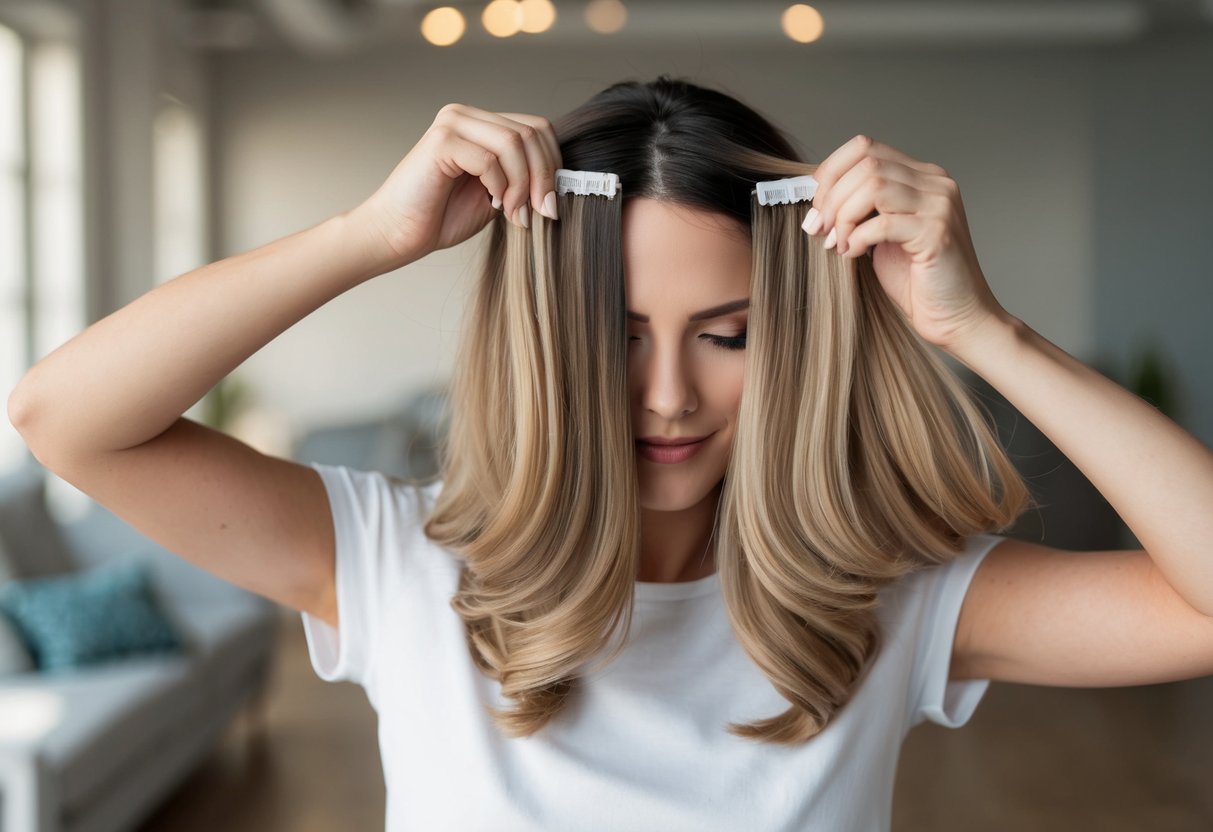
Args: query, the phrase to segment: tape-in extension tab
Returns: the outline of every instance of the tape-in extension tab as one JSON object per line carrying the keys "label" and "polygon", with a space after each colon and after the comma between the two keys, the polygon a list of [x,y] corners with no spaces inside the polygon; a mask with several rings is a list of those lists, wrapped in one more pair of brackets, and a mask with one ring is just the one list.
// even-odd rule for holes
{"label": "tape-in extension tab", "polygon": [[619,187],[619,177],[613,173],[573,170],[560,168],[556,172],[556,189],[559,194],[591,195],[604,196],[609,199],[613,199]]}
{"label": "tape-in extension tab", "polygon": [[756,182],[756,188],[752,194],[756,193],[760,204],[766,205],[796,203],[811,200],[815,195],[818,182],[810,174],[796,177]]}

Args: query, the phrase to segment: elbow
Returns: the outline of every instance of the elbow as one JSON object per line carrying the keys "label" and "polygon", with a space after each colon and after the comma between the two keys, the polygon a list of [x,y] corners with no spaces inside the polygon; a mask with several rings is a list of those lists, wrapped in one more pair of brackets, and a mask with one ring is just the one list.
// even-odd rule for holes
{"label": "elbow", "polygon": [[32,416],[32,404],[31,397],[25,389],[28,385],[26,376],[9,394],[7,400],[7,416],[13,427],[25,438]]}
{"label": "elbow", "polygon": [[34,441],[34,426],[37,420],[35,399],[30,390],[29,374],[9,393],[7,400],[7,416],[12,426],[20,435],[39,462],[43,461],[41,453],[37,448]]}

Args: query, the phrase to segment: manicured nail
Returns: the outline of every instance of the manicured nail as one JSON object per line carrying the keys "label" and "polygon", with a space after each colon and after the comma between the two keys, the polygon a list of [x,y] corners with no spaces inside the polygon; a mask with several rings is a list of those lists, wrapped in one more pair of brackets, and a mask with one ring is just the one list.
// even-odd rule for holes
{"label": "manicured nail", "polygon": [[492,208],[499,210],[502,208],[502,200],[494,195],[492,198]]}
{"label": "manicured nail", "polygon": [[827,235],[824,242],[824,249],[830,249],[836,244],[836,228],[832,228]]}
{"label": "manicured nail", "polygon": [[524,228],[529,228],[529,211],[527,205],[523,204],[516,212],[517,222]]}
{"label": "manicured nail", "polygon": [[815,207],[811,207],[805,217],[802,227],[808,234],[815,234],[819,231],[822,222],[821,215]]}
{"label": "manicured nail", "polygon": [[546,195],[543,201],[543,211],[545,215],[554,220],[558,219],[557,204],[556,195],[555,191],[549,191]]}

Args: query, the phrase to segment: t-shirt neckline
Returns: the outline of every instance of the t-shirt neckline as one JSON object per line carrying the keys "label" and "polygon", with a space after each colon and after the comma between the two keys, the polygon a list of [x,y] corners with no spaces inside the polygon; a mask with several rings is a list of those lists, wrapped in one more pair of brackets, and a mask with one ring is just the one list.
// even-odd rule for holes
{"label": "t-shirt neckline", "polygon": [[635,598],[639,601],[658,601],[677,600],[707,595],[719,590],[719,572],[718,570],[702,578],[690,581],[676,582],[653,582],[635,581]]}

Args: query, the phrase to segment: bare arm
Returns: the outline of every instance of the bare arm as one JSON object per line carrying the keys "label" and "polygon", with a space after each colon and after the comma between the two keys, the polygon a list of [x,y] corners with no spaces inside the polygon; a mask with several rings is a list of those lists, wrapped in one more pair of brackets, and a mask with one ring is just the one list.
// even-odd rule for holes
{"label": "bare arm", "polygon": [[389,258],[350,211],[249,251],[198,268],[164,283],[97,322],[40,360],[29,370],[9,397],[9,417],[37,457],[49,467],[72,464],[73,459],[134,447],[162,433],[227,374],[279,334],[333,298],[367,279],[408,262]]}
{"label": "bare arm", "polygon": [[337,295],[371,277],[406,261],[381,254],[362,219],[343,213],[309,229],[187,273],[157,287],[86,329],[32,367],[9,398],[9,415],[38,459],[48,468],[166,548],[224,580],[296,610],[307,611],[337,626],[334,584],[335,532],[323,483],[312,468],[264,454],[223,433],[185,418],[181,414],[228,372],[291,325]]}

